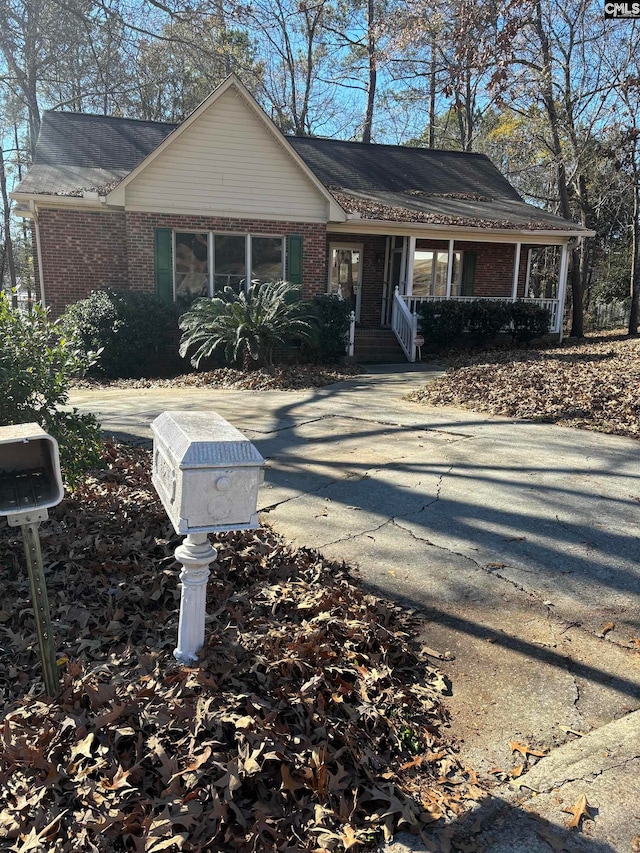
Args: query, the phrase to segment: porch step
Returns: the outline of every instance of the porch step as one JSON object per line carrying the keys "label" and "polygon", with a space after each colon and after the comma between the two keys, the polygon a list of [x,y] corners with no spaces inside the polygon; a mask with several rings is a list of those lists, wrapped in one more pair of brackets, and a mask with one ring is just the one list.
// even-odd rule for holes
{"label": "porch step", "polygon": [[355,335],[354,357],[359,363],[401,363],[407,360],[392,330],[381,328],[356,328]]}

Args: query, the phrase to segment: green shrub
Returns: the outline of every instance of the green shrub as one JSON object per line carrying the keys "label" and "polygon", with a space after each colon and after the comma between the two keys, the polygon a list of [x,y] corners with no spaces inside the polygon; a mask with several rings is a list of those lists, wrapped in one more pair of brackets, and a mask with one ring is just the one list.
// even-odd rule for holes
{"label": "green shrub", "polygon": [[419,323],[426,345],[438,349],[453,346],[465,330],[473,336],[473,342],[477,345],[488,344],[501,330],[510,331],[513,341],[520,343],[527,343],[536,338],[544,336],[549,331],[550,311],[535,304],[522,301],[510,302],[492,302],[479,299],[467,302],[453,300],[437,302],[423,302],[419,309]]}
{"label": "green shrub", "polygon": [[308,360],[316,362],[333,363],[341,360],[345,355],[349,335],[351,307],[349,302],[340,298],[336,295],[321,295],[314,297],[310,304],[311,318],[311,329],[309,337],[305,342],[303,351]]}
{"label": "green shrub", "polygon": [[491,342],[502,329],[509,326],[510,320],[509,305],[499,302],[490,302],[478,299],[466,304],[467,329],[473,338],[474,344],[480,346]]}
{"label": "green shrub", "polygon": [[310,330],[305,304],[300,300],[300,288],[286,281],[260,283],[254,281],[246,292],[237,293],[229,286],[217,297],[198,299],[180,319],[180,327],[183,331],[179,352],[184,359],[189,355],[192,366],[198,367],[202,360],[223,352],[228,364],[244,367],[272,365],[274,349],[284,346],[295,337],[306,338]]}
{"label": "green shrub", "polygon": [[68,385],[73,378],[83,375],[92,364],[96,356],[86,353],[75,336],[64,336],[60,324],[49,322],[45,311],[36,305],[28,314],[12,308],[5,294],[0,294],[0,425],[36,422],[57,439],[60,447],[61,466],[66,480],[72,487],[78,482],[83,471],[98,463],[101,445],[99,425],[92,415],[60,410],[68,401]]}
{"label": "green shrub", "polygon": [[89,372],[93,375],[114,378],[134,378],[158,375],[163,372],[167,359],[167,353],[173,339],[177,337],[177,310],[172,306],[168,306],[151,294],[127,290],[94,291],[86,298],[68,307],[62,318],[63,327],[67,333],[74,333],[78,335],[86,352],[101,350],[101,357]]}
{"label": "green shrub", "polygon": [[462,334],[468,322],[467,311],[467,303],[451,300],[434,302],[428,301],[421,303],[419,310],[419,328],[424,337],[426,346],[430,348],[440,349],[454,344],[456,339]]}
{"label": "green shrub", "polygon": [[548,333],[550,318],[549,310],[533,303],[529,303],[522,301],[517,301],[509,305],[509,311],[511,323],[511,331],[512,339],[518,343],[528,343],[534,339],[542,337]]}

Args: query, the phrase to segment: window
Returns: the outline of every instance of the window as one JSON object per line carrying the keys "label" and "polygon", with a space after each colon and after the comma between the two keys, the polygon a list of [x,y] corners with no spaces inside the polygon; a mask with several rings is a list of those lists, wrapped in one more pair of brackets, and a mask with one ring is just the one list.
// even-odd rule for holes
{"label": "window", "polygon": [[[448,251],[416,250],[414,256],[413,288],[412,294],[416,296],[446,296],[446,291],[448,260]],[[459,296],[461,292],[462,272],[462,251],[453,251],[453,262],[451,296]]]}
{"label": "window", "polygon": [[246,279],[246,237],[231,235],[213,235],[215,264],[214,291],[219,291],[229,286],[238,292],[244,284]]}
{"label": "window", "polygon": [[[228,286],[237,291],[248,286],[248,280],[262,282],[282,279],[284,275],[284,238],[280,236],[261,236],[226,234],[216,234],[209,232],[174,232],[173,272],[174,300],[184,309],[199,297],[210,296]],[[247,277],[247,267],[251,273]]]}
{"label": "window", "polygon": [[283,278],[283,240],[279,237],[251,237],[251,279],[259,281],[275,281]]}
{"label": "window", "polygon": [[175,233],[175,273],[174,277],[176,302],[182,306],[188,305],[199,297],[208,295],[209,291],[208,235],[204,233]]}

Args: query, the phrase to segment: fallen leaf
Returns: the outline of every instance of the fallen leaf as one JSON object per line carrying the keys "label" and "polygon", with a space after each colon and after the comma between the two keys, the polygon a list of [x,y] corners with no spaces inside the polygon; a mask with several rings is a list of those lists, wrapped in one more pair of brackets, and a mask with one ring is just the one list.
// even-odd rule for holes
{"label": "fallen leaf", "polygon": [[512,752],[520,752],[525,758],[529,755],[540,757],[548,756],[548,751],[534,749],[527,745],[516,741],[509,742],[509,747]]}
{"label": "fallen leaf", "polygon": [[615,629],[615,623],[611,622],[607,622],[603,627],[601,631],[596,636],[603,638],[609,633]]}
{"label": "fallen leaf", "polygon": [[578,828],[583,817],[588,819],[592,818],[588,811],[589,807],[586,796],[584,794],[579,796],[575,804],[571,807],[563,809],[561,811],[574,815],[567,823],[567,828]]}

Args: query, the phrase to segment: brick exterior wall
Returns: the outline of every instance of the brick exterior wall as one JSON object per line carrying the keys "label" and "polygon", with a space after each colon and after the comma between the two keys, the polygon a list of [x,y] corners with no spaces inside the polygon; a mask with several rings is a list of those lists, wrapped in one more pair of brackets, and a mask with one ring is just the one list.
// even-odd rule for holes
{"label": "brick exterior wall", "polygon": [[[107,287],[126,287],[151,293],[155,292],[154,271],[154,228],[159,227],[186,231],[193,230],[260,234],[299,235],[303,236],[303,292],[308,297],[326,292],[327,273],[326,228],[324,224],[141,213],[133,212],[80,211],[63,209],[44,209],[39,212],[40,239],[43,258],[45,297],[53,317],[59,316],[67,305],[87,296],[90,291]],[[39,289],[36,258],[36,281]]]}
{"label": "brick exterior wall", "polygon": [[279,235],[301,235],[303,239],[303,293],[308,297],[326,292],[327,271],[326,240],[326,228],[324,224],[192,216],[173,214],[157,214],[141,212],[126,212],[126,224],[128,265],[130,286],[135,289],[153,292],[155,287],[154,280],[154,228],[167,228],[184,231],[203,230],[220,233],[225,232]]}
{"label": "brick exterior wall", "polygon": [[[40,244],[43,258],[44,286],[46,303],[53,317],[59,316],[67,305],[85,297],[91,290],[109,287],[127,287],[125,218],[123,213],[58,209],[44,209],[39,211]],[[40,284],[36,259],[35,265],[36,283],[39,292]]]}
{"label": "brick exterior wall", "polygon": [[[41,250],[44,258],[44,281],[46,301],[54,318],[60,315],[66,305],[86,297],[91,290],[109,287],[127,287],[152,293],[155,289],[154,276],[154,228],[238,233],[298,235],[303,236],[303,293],[308,297],[327,292],[329,242],[363,244],[363,274],[360,322],[362,326],[379,326],[381,322],[386,236],[329,234],[323,224],[132,212],[85,211],[62,209],[44,209],[39,212]],[[455,249],[476,251],[477,257],[474,296],[511,296],[515,244],[456,242]],[[518,295],[524,296],[528,244],[521,248]],[[417,249],[448,250],[448,241],[417,240]],[[34,257],[35,284],[39,292],[38,263]]]}

